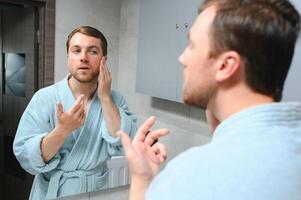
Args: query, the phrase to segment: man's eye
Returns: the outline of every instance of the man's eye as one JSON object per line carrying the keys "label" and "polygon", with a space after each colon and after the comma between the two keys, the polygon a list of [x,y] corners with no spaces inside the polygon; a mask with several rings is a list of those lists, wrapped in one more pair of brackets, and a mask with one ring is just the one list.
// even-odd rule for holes
{"label": "man's eye", "polygon": [[80,53],[80,50],[79,49],[75,49],[71,51],[74,53]]}
{"label": "man's eye", "polygon": [[97,55],[98,53],[98,51],[94,50],[90,50],[89,52],[93,55]]}

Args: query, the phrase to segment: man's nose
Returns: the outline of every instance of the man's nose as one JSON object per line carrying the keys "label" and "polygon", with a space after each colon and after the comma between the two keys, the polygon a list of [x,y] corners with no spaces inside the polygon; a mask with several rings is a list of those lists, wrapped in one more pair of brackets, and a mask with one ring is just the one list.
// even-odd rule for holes
{"label": "man's nose", "polygon": [[186,56],[187,47],[186,47],[178,58],[178,62],[184,66],[185,66],[185,62]]}
{"label": "man's nose", "polygon": [[87,52],[86,51],[82,51],[80,55],[80,61],[83,62],[87,62],[88,60],[87,56]]}
{"label": "man's nose", "polygon": [[184,52],[182,52],[180,56],[178,58],[178,62],[183,65],[184,56]]}

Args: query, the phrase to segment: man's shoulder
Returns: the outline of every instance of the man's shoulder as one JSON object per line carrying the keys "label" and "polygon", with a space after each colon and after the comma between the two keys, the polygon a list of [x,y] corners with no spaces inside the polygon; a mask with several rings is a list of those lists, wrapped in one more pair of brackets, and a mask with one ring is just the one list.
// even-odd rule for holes
{"label": "man's shoulder", "polygon": [[61,81],[55,83],[51,85],[49,85],[39,89],[34,95],[34,96],[38,97],[42,97],[47,98],[51,97],[51,96],[56,94],[63,84],[65,84],[63,79],[62,81],[61,79]]}
{"label": "man's shoulder", "polygon": [[[202,181],[207,181],[199,175],[204,174],[204,169],[206,169],[207,161],[204,157],[207,151],[205,146],[200,146],[191,148],[181,153],[174,158],[169,162],[165,168],[154,180],[151,184],[147,193],[147,199],[197,199],[194,192],[196,190],[193,187],[197,185],[199,187]],[[160,194],[160,196],[157,195]]]}
{"label": "man's shoulder", "polygon": [[[210,142],[209,144],[202,147],[193,148],[181,154],[171,161],[163,171],[154,180],[149,189],[147,196],[150,199],[241,199],[242,195],[246,195],[243,199],[265,199],[269,196],[273,199],[284,199],[280,196],[293,191],[300,196],[300,157],[295,153],[280,153],[284,150],[275,151],[278,147],[272,152],[270,150],[268,153],[251,151],[244,151],[238,146],[233,147],[231,152],[224,148],[220,148]],[[283,182],[283,177],[285,177],[291,182]],[[218,192],[215,191],[218,185]],[[279,157],[275,160],[273,157]]]}
{"label": "man's shoulder", "polygon": [[192,147],[176,156],[174,159],[173,158],[169,164],[172,165],[169,167],[173,168],[173,166],[180,164],[178,163],[182,163],[183,167],[186,167],[188,163],[197,162],[199,162],[196,160],[203,159],[203,155],[204,156],[206,157],[210,152],[211,151],[207,149],[210,148],[211,144],[212,143],[210,143],[200,146]]}

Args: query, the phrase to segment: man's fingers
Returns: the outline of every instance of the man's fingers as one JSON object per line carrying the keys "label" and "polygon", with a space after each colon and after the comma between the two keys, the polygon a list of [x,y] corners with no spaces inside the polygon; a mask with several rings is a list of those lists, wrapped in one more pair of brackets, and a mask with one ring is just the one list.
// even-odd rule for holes
{"label": "man's fingers", "polygon": [[155,144],[151,147],[154,153],[158,158],[161,161],[159,162],[164,162],[167,158],[167,151],[165,145],[161,143],[157,143]]}
{"label": "man's fingers", "polygon": [[107,58],[108,57],[104,56],[101,58],[101,66],[104,66],[106,62]]}
{"label": "man's fingers", "polygon": [[148,134],[150,128],[154,125],[156,118],[153,116],[152,116],[146,120],[140,127],[137,131],[137,133],[134,139],[135,141],[139,141],[143,142],[145,140],[146,134]]}
{"label": "man's fingers", "polygon": [[146,137],[144,141],[147,144],[151,146],[161,137],[166,135],[169,134],[170,130],[169,132],[169,129],[163,128],[165,129],[159,129],[149,132]]}
{"label": "man's fingers", "polygon": [[84,114],[80,116],[80,123],[83,124],[84,124],[86,116],[84,115],[86,114]]}
{"label": "man's fingers", "polygon": [[63,107],[61,102],[58,102],[57,105],[57,115],[60,116],[63,114]]}
{"label": "man's fingers", "polygon": [[80,109],[83,105],[84,106],[83,98],[84,100],[84,95],[80,95],[76,100],[72,107],[70,109],[71,114],[73,114],[77,112],[79,108]]}
{"label": "man's fingers", "polygon": [[78,110],[74,112],[74,116],[77,118],[84,116],[85,116],[85,106],[83,103],[82,106],[80,106]]}
{"label": "man's fingers", "polygon": [[101,84],[103,82],[104,78],[104,70],[103,65],[104,67],[104,62],[102,58],[101,63],[99,67],[99,73],[98,80]]}
{"label": "man's fingers", "polygon": [[106,80],[110,80],[111,77],[110,72],[106,63],[103,67],[104,69],[104,76]]}
{"label": "man's fingers", "polygon": [[118,131],[117,134],[120,138],[124,149],[126,155],[127,155],[130,153],[128,152],[132,150],[132,143],[130,137],[127,135],[129,134],[127,134],[122,131]]}
{"label": "man's fingers", "polygon": [[102,75],[103,76],[105,72],[104,71],[104,67],[106,62],[106,58],[104,55],[101,60],[100,67],[99,65],[100,75]]}

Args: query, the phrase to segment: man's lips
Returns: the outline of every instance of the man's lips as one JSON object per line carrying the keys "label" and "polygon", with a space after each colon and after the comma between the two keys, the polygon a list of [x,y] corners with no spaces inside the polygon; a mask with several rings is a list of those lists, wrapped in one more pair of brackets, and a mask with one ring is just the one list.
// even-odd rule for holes
{"label": "man's lips", "polygon": [[87,70],[91,68],[88,66],[80,66],[79,65],[78,70]]}

